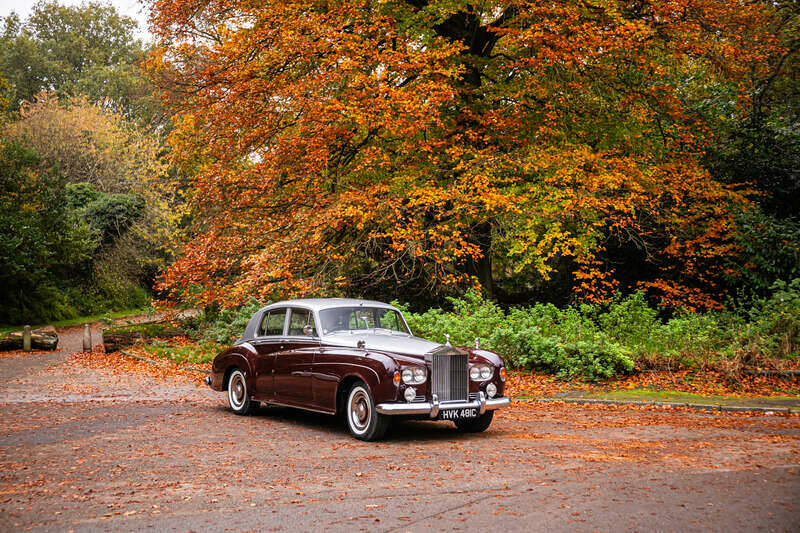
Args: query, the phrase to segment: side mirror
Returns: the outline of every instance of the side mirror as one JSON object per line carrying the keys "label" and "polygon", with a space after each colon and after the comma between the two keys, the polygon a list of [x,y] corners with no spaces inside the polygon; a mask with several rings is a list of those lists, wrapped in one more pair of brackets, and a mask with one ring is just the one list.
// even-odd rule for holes
{"label": "side mirror", "polygon": [[307,336],[313,336],[314,332],[314,328],[310,325],[305,325],[303,328],[303,334]]}

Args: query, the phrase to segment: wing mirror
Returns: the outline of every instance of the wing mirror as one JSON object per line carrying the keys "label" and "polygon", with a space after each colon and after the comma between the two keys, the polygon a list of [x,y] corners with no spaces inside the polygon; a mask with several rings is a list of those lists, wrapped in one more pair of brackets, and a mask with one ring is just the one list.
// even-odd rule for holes
{"label": "wing mirror", "polygon": [[314,328],[310,325],[305,325],[303,328],[303,334],[307,336],[313,336],[314,332]]}

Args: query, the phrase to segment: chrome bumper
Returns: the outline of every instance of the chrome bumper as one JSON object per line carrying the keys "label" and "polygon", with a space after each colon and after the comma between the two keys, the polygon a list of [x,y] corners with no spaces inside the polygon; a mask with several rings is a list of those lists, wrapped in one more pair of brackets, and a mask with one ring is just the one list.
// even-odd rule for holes
{"label": "chrome bumper", "polygon": [[479,392],[478,399],[471,401],[459,401],[439,402],[437,395],[433,395],[432,401],[428,402],[392,403],[382,403],[375,406],[378,413],[386,415],[429,415],[431,419],[436,419],[441,409],[460,409],[477,408],[482,416],[486,411],[498,409],[506,407],[510,405],[510,398],[506,397],[487,399],[483,392]]}

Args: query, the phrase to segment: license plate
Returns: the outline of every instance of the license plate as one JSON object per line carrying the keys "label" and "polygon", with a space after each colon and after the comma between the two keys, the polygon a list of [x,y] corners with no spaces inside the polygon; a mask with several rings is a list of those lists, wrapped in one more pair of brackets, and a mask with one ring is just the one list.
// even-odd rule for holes
{"label": "license plate", "polygon": [[474,418],[478,417],[478,408],[464,408],[462,409],[444,409],[440,411],[439,415],[439,419],[444,420],[457,420]]}

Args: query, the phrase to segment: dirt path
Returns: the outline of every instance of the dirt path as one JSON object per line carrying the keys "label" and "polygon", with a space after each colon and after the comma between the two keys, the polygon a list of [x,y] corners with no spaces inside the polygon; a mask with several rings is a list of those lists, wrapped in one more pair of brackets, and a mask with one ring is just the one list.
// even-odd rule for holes
{"label": "dirt path", "polygon": [[352,439],[336,418],[285,409],[267,409],[250,418],[230,414],[221,395],[181,379],[166,380],[81,366],[64,353],[0,358],[0,416],[0,531],[133,531],[308,530],[362,531],[492,530],[511,531],[798,531],[800,515],[795,498],[800,494],[800,418],[558,405],[520,404],[499,414],[489,432],[477,435],[461,435],[449,423],[415,422],[398,425],[385,442],[367,444]]}

